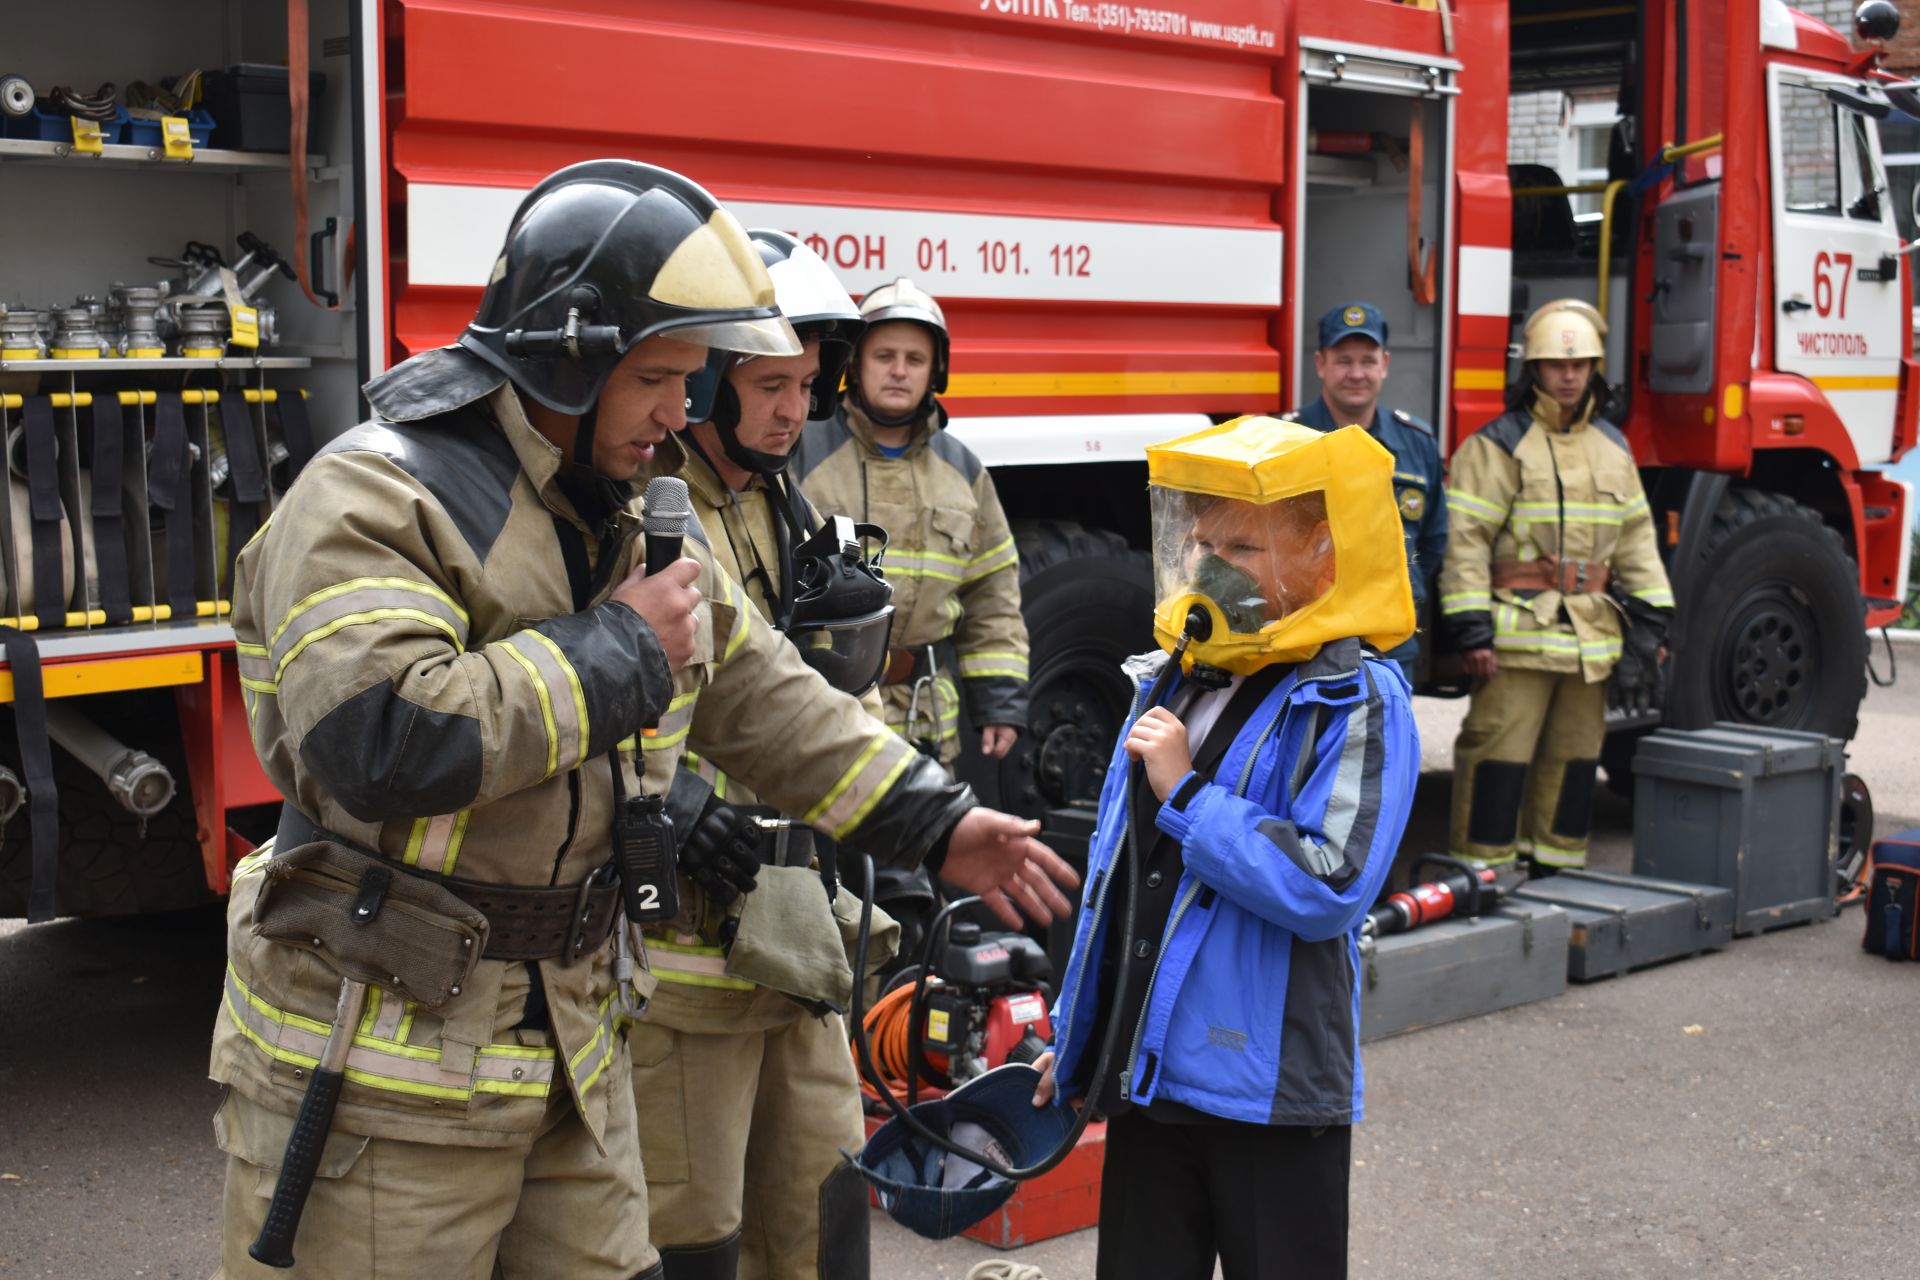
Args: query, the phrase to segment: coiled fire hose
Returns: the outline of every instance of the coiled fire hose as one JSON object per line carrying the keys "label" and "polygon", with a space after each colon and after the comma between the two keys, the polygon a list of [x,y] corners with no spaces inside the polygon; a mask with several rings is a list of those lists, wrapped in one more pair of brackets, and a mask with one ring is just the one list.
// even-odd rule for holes
{"label": "coiled fire hose", "polygon": [[118,112],[116,101],[117,86],[112,82],[105,82],[91,95],[80,94],[68,86],[56,86],[49,91],[48,98],[58,111],[74,117],[104,122],[114,119]]}

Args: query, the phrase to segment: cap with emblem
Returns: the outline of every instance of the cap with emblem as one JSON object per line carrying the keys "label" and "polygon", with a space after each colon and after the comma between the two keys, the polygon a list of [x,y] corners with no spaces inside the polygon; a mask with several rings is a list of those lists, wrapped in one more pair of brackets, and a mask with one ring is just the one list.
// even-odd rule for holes
{"label": "cap with emblem", "polygon": [[1371,304],[1357,302],[1335,307],[1324,314],[1317,323],[1320,349],[1328,349],[1349,337],[1364,336],[1384,347],[1388,340],[1388,324],[1379,310]]}

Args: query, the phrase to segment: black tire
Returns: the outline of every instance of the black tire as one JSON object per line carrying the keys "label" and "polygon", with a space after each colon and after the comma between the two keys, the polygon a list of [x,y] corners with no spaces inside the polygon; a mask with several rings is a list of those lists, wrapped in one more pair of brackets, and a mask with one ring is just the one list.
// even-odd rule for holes
{"label": "black tire", "polygon": [[1874,831],[1874,809],[1871,794],[1864,781],[1856,775],[1849,773],[1842,778],[1836,863],[1836,895],[1846,899],[1863,883]]}
{"label": "black tire", "polygon": [[1852,739],[1866,688],[1867,637],[1857,569],[1841,537],[1810,508],[1781,495],[1750,489],[1731,489],[1722,500],[1692,579],[1691,598],[1679,602],[1683,628],[1675,643],[1666,714],[1669,725],[1697,729],[1720,719]]}
{"label": "black tire", "polygon": [[1006,759],[996,764],[979,757],[977,733],[968,733],[960,770],[987,802],[1017,814],[1041,818],[1047,810],[1073,804],[1093,806],[1116,735],[1130,706],[1132,689],[1119,667],[1123,658],[1152,648],[1153,584],[1147,553],[1131,549],[1120,535],[1067,522],[1019,521],[1014,526],[1021,567],[1023,612],[1030,640],[1030,724]]}
{"label": "black tire", "polygon": [[[113,800],[99,778],[56,745],[53,760],[60,815],[59,861],[56,882],[57,910],[61,916],[88,917],[125,916],[182,909],[213,901],[217,897],[206,887],[194,813],[183,775],[176,769],[176,795],[167,808],[147,821],[142,833],[140,820]],[[0,842],[0,918],[25,916],[31,883],[32,851],[26,807],[8,822]]]}

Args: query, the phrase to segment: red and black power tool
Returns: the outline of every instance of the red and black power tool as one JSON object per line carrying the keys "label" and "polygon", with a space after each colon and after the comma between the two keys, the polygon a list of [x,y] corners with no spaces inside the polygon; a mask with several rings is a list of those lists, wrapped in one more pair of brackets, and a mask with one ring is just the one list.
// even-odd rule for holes
{"label": "red and black power tool", "polygon": [[[1018,932],[983,931],[977,922],[952,920],[950,907],[939,914],[926,932],[921,962],[899,971],[861,1021],[870,1039],[875,1069],[896,1098],[915,1102],[923,1087],[944,1092],[1006,1062],[1030,1063],[1042,1053],[1052,1034],[1049,1017],[1051,962],[1041,942]],[[862,1088],[873,1111],[883,1104],[872,1080],[863,1075]]]}
{"label": "red and black power tool", "polygon": [[1492,868],[1478,868],[1450,855],[1424,854],[1414,860],[1411,874],[1417,877],[1426,866],[1433,865],[1447,869],[1447,874],[1411,885],[1406,890],[1391,895],[1370,910],[1363,926],[1363,936],[1376,937],[1408,931],[1457,914],[1475,918],[1496,906],[1501,896]]}
{"label": "red and black power tool", "polygon": [[1041,943],[1021,933],[983,931],[976,922],[954,921],[931,967],[931,979],[924,988],[918,1020],[920,1051],[926,1063],[958,1084],[1006,1062],[1030,1062],[1038,1057],[1051,1037],[1046,980],[1051,976],[1051,963]]}

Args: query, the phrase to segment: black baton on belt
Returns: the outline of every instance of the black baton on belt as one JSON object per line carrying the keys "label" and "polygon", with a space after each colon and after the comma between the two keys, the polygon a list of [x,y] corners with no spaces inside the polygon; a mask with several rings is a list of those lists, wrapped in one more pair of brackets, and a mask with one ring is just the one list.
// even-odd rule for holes
{"label": "black baton on belt", "polygon": [[294,1266],[292,1247],[341,1092],[347,1055],[366,1003],[367,983],[348,978],[342,980],[335,1019],[311,1078],[290,1135],[272,1200],[258,1237],[249,1248],[249,1256],[266,1266],[284,1269]]}

